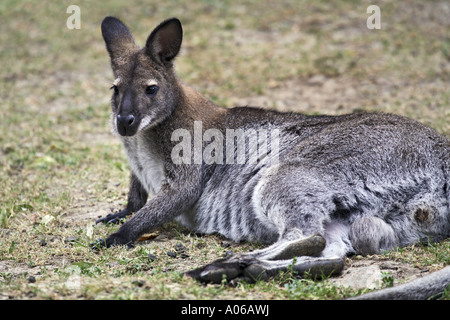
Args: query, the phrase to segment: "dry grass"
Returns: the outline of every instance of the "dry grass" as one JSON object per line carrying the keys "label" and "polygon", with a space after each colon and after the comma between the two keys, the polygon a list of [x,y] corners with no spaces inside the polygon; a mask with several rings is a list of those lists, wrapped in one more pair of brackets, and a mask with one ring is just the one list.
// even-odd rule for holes
{"label": "dry grass", "polygon": [[[91,226],[95,219],[123,206],[126,196],[129,170],[119,142],[110,135],[108,125],[111,70],[98,25],[105,15],[116,15],[129,25],[139,43],[143,43],[152,28],[167,17],[176,16],[183,21],[185,32],[183,50],[176,63],[179,77],[221,105],[256,104],[269,108],[302,112],[339,114],[359,109],[386,111],[406,115],[426,123],[446,135],[450,136],[450,50],[448,3],[444,1],[410,1],[407,6],[396,2],[379,1],[382,12],[382,30],[370,30],[365,27],[367,2],[288,1],[250,0],[241,2],[196,0],[187,2],[178,1],[150,4],[146,1],[111,1],[104,3],[88,2],[81,4],[81,30],[66,29],[68,2],[32,2],[4,0],[0,5],[2,28],[0,35],[0,95],[2,102],[0,137],[0,299],[310,299],[339,299],[359,292],[334,286],[327,281],[298,280],[292,274],[265,283],[204,286],[182,276],[180,272],[222,256],[230,250],[236,253],[258,248],[260,244],[233,244],[216,235],[200,237],[172,223],[158,230],[159,238],[141,243],[133,250],[114,248],[96,253],[89,250],[89,243],[114,231],[117,226]],[[449,241],[429,247],[417,246],[396,251],[383,257],[400,261],[412,266],[434,270],[449,264]],[[187,257],[170,258],[166,252],[174,251],[178,242],[184,246]],[[150,263],[149,254],[158,258]]]}

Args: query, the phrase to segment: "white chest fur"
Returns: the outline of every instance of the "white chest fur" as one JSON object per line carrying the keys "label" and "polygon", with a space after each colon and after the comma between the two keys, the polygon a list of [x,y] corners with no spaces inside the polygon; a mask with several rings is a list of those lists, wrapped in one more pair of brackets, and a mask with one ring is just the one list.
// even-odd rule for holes
{"label": "white chest fur", "polygon": [[136,136],[130,137],[122,137],[122,141],[124,145],[131,169],[135,175],[149,194],[156,194],[160,189],[163,181],[165,177],[164,172],[164,166],[162,158],[158,153],[153,142],[152,139],[141,134],[137,134]]}

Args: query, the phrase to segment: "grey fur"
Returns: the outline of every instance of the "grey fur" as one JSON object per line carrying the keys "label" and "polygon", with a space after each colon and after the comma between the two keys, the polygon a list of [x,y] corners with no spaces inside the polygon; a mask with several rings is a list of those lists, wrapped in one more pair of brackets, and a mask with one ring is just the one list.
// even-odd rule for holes
{"label": "grey fur", "polygon": [[[197,233],[219,233],[235,241],[260,241],[270,244],[267,248],[217,261],[187,274],[202,281],[220,282],[224,274],[229,279],[243,277],[249,279],[266,278],[289,268],[302,273],[308,270],[317,275],[339,273],[343,267],[343,257],[353,253],[370,254],[416,243],[424,239],[440,241],[450,236],[450,141],[435,131],[415,121],[396,115],[377,113],[360,113],[338,116],[309,116],[245,107],[226,109],[217,106],[178,80],[173,69],[173,60],[178,52],[182,37],[181,25],[177,19],[170,19],[159,25],[150,35],[143,50],[137,47],[127,27],[117,19],[108,16],[102,24],[102,31],[111,60],[112,71],[118,80],[112,100],[112,127],[123,142],[132,171],[128,204],[124,211],[98,221],[115,221],[133,212],[137,213],[102,243],[107,246],[124,244],[131,245],[140,235],[173,219]],[[280,132],[277,151],[273,139],[268,145],[266,153],[254,164],[209,164],[197,162],[174,164],[170,153],[178,142],[171,139],[174,130],[183,129],[195,136],[194,121],[202,121],[202,134],[208,129],[217,129],[226,140],[227,129],[241,129],[263,142],[276,130]],[[145,93],[146,83],[157,83],[159,90],[155,95]],[[233,151],[236,157],[239,149],[236,145]],[[147,202],[148,192],[154,196]],[[233,141],[223,141],[225,146]]]}

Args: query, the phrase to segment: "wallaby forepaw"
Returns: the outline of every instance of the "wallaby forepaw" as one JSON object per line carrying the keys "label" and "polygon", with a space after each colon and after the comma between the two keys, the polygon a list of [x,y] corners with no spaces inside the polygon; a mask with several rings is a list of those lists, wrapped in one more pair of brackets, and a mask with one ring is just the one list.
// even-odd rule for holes
{"label": "wallaby forepaw", "polygon": [[129,214],[126,208],[123,210],[115,213],[111,213],[106,216],[101,218],[96,221],[96,224],[100,223],[109,224],[107,223],[113,224],[117,224],[123,222],[128,214]]}
{"label": "wallaby forepaw", "polygon": [[113,246],[122,245],[126,245],[128,249],[134,248],[133,241],[125,239],[116,233],[111,235],[108,238],[104,239],[100,239],[92,243],[91,244],[91,250],[98,250],[103,247],[109,248],[109,247]]}
{"label": "wallaby forepaw", "polygon": [[97,239],[97,240],[91,243],[90,244],[90,249],[94,251],[97,251],[104,247],[107,247],[106,244],[105,240],[102,237],[101,239]]}

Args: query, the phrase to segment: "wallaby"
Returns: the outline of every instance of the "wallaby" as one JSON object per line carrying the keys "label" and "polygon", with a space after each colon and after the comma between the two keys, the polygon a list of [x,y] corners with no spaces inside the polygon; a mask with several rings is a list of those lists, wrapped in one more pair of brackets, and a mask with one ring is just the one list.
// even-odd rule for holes
{"label": "wallaby", "polygon": [[[252,107],[222,108],[178,80],[172,65],[182,43],[182,27],[180,21],[174,18],[164,21],[151,32],[143,49],[137,46],[129,29],[118,18],[106,17],[101,26],[115,79],[112,88],[112,131],[121,138],[131,167],[131,178],[127,205],[124,210],[101,219],[96,222],[115,222],[135,212],[116,232],[96,245],[131,245],[144,233],[174,219],[194,232],[202,234],[218,233],[234,241],[258,241],[269,244],[267,248],[218,260],[206,266],[186,273],[200,281],[220,283],[225,276],[227,280],[239,278],[264,279],[289,269],[301,274],[307,271],[314,275],[332,275],[342,272],[345,256],[356,253],[366,255],[423,241],[441,241],[450,236],[450,141],[431,129],[410,119],[392,114],[362,112],[338,116],[310,116],[294,113],[284,113]],[[436,290],[442,290],[442,284],[449,283],[450,271],[447,267],[447,272],[440,276]],[[252,161],[242,161],[239,153],[243,151]],[[409,292],[409,298],[425,298]],[[230,134],[234,129],[245,135]]]}

